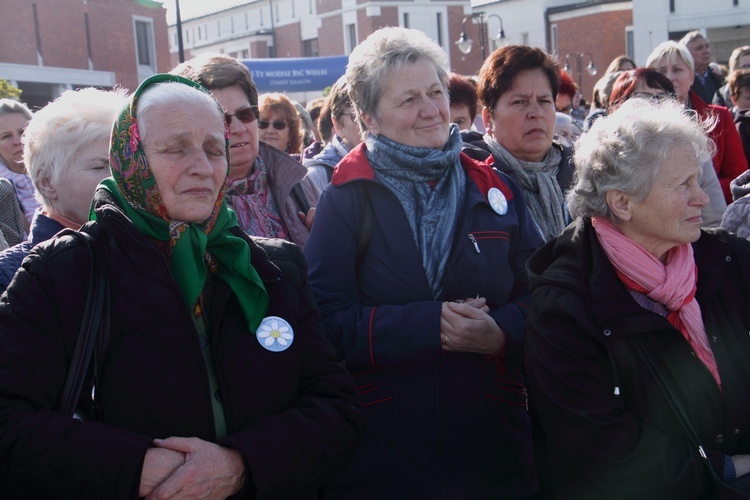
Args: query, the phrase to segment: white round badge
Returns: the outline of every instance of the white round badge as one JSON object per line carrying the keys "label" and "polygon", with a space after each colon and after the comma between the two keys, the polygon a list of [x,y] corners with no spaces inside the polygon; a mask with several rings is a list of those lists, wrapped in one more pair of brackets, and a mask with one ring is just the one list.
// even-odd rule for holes
{"label": "white round badge", "polygon": [[294,339],[294,334],[290,325],[287,321],[279,317],[274,316],[270,316],[263,319],[258,329],[256,336],[259,343],[266,349],[273,352],[280,352],[285,350],[290,347]]}
{"label": "white round badge", "polygon": [[488,194],[487,194],[489,203],[491,207],[497,214],[501,215],[505,215],[508,210],[508,203],[506,198],[502,192],[497,188],[494,187],[489,189]]}

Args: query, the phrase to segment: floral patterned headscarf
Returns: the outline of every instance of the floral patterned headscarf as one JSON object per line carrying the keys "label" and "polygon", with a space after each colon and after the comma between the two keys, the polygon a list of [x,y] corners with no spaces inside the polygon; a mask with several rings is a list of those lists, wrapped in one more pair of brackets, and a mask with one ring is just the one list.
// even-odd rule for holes
{"label": "floral patterned headscarf", "polygon": [[[146,79],[138,88],[114,124],[110,147],[110,166],[112,177],[103,180],[100,186],[109,191],[125,214],[144,235],[153,241],[167,259],[172,274],[182,290],[188,307],[192,308],[196,303],[204,287],[207,270],[230,286],[241,305],[251,331],[256,331],[268,307],[268,296],[260,278],[250,262],[250,251],[246,242],[228,230],[238,224],[234,213],[224,203],[225,180],[210,217],[200,224],[171,219],[162,198],[146,157],[138,130],[137,107],[139,99],[150,86],[167,82],[175,82],[189,86],[211,95],[197,83],[178,75],[158,74]],[[225,127],[225,133],[228,171],[228,132]],[[92,210],[90,219],[95,220],[97,215]]]}

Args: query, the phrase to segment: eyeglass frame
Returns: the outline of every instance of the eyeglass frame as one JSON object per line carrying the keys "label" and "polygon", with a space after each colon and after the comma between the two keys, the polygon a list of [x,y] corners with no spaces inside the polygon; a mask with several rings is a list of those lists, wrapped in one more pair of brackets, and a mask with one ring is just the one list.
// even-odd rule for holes
{"label": "eyeglass frame", "polygon": [[655,94],[650,92],[640,91],[639,92],[635,92],[628,98],[634,98],[647,99],[652,101],[659,102],[668,99],[676,99],[676,94],[672,92],[667,92],[660,94]]}
{"label": "eyeglass frame", "polygon": [[[276,130],[283,130],[290,126],[285,120],[276,120],[272,122],[258,119],[258,128],[264,130],[271,126]],[[279,124],[283,124],[283,126],[279,126]]]}
{"label": "eyeglass frame", "polygon": [[[248,124],[253,122],[259,119],[259,112],[257,106],[250,106],[238,110],[234,113],[230,113],[224,112],[224,116],[228,127],[232,122],[232,117],[236,117],[240,122],[244,124]],[[250,118],[244,119],[241,115],[247,115],[249,111]]]}

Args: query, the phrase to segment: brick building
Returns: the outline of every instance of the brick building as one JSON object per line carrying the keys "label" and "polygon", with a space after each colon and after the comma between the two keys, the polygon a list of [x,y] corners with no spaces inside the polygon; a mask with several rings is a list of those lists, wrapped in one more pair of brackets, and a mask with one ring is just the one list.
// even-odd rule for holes
{"label": "brick building", "polygon": [[[558,55],[561,65],[568,65],[570,75],[577,84],[580,82],[583,97],[590,103],[595,83],[602,77],[613,59],[621,55],[633,56],[632,1],[596,1],[551,8],[546,11],[549,28],[550,48]],[[597,70],[593,76],[587,69],[592,62]]]}
{"label": "brick building", "polygon": [[23,90],[22,100],[33,107],[41,107],[65,90],[89,86],[108,88],[119,85],[134,91],[140,81],[157,72],[168,71],[171,67],[168,48],[166,15],[162,4],[149,0],[1,0],[0,5],[0,19],[4,20],[0,35],[0,76]]}
{"label": "brick building", "polygon": [[[452,0],[437,2],[399,0],[382,4],[354,0],[239,0],[237,5],[182,20],[184,58],[188,59],[200,53],[209,51],[224,53],[240,59],[287,58],[347,55],[360,42],[377,29],[384,26],[402,26],[421,30],[446,49],[452,70],[464,74],[473,74],[481,67],[482,57],[478,48],[465,55],[460,52],[454,43],[461,35],[462,20],[472,12],[469,0]],[[178,41],[176,24],[169,24],[169,42],[173,66],[178,63]],[[478,39],[477,27],[466,22],[467,37]]]}

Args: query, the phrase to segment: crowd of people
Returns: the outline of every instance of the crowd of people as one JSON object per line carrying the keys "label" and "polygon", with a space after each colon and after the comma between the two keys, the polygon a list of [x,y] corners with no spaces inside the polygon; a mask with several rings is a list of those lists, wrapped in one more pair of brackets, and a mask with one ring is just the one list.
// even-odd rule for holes
{"label": "crowd of people", "polygon": [[[247,66],[228,55],[203,54],[143,81],[136,91],[70,90],[34,113],[17,100],[0,101],[0,498],[54,498],[593,499],[750,497],[750,169],[750,46],[735,49],[724,77],[716,70],[707,38],[700,31],[657,45],[642,68],[626,55],[613,59],[586,109],[580,91],[553,55],[532,46],[512,45],[491,52],[474,78],[451,73],[444,49],[417,29],[380,28],[352,50],[345,73],[322,99],[303,105],[282,93],[259,93]],[[84,381],[71,411],[63,410],[71,374]],[[80,362],[81,346],[92,338],[91,355]],[[88,320],[98,310],[101,328]]]}

